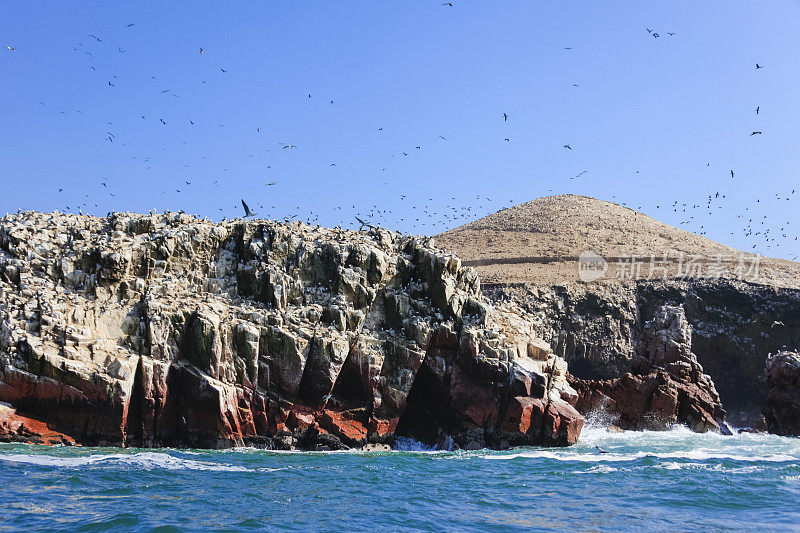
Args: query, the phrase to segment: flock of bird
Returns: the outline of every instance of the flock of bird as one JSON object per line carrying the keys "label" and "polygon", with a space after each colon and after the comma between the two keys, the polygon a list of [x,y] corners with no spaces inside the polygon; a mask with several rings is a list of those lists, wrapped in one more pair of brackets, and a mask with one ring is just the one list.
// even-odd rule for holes
{"label": "flock of bird", "polygon": [[[514,200],[502,201],[478,195],[460,203],[453,197],[441,207],[441,198],[430,197],[424,205],[410,205],[403,193],[398,199],[407,206],[402,212],[384,209],[376,202],[366,209],[355,204],[333,206],[331,210],[338,212],[342,227],[359,228],[378,226],[391,226],[398,223],[424,233],[465,223],[498,209],[508,207]],[[780,222],[777,228],[771,225],[768,214],[760,214],[769,199],[788,203],[795,199],[795,190],[782,196],[778,194],[762,202],[758,199],[736,218],[742,219],[742,235],[757,241],[751,248],[761,247],[768,250],[778,247],[787,240],[797,240],[796,236],[790,233],[790,221]],[[683,217],[679,225],[692,229],[701,235],[707,234],[703,217],[713,216],[715,209],[723,209],[726,195],[718,193],[708,196],[707,202],[693,203],[675,201],[670,204],[656,205],[656,209],[670,209]],[[100,35],[88,34],[86,39],[76,42],[72,52],[88,58],[88,69],[98,71],[92,62],[98,47],[105,46],[123,55],[128,51],[117,44],[109,44]],[[287,207],[257,203],[258,209],[253,211],[244,198],[240,201],[244,217],[261,216],[280,218],[279,213]],[[65,211],[83,213],[99,206],[95,197],[83,192],[79,201],[65,205]],[[284,215],[283,220],[305,219],[310,224],[318,223],[322,213],[304,209],[297,204],[293,214]],[[109,144],[126,146],[114,130],[114,124],[110,120],[106,124],[105,139]],[[422,143],[399,149],[391,154],[391,158],[406,158],[423,149]],[[300,150],[299,145],[281,140],[275,143],[275,152],[290,152]],[[146,113],[139,116],[140,120],[149,120],[164,128],[170,127],[172,123],[161,116],[150,117]],[[152,155],[143,157],[133,153],[130,158],[143,162],[146,171],[151,169]],[[117,74],[112,74],[105,82],[109,90],[115,90],[120,82]],[[181,96],[168,87],[156,89],[162,96],[177,99]],[[115,197],[108,179],[102,179],[100,183],[102,193]],[[186,179],[175,189],[175,194],[182,194],[184,189],[193,186],[193,180]],[[497,114],[504,124],[512,121],[512,115],[505,110]],[[662,34],[647,26],[646,33],[654,39],[662,38]],[[267,188],[278,187],[282,180],[272,179],[263,184]],[[223,178],[218,177],[210,183],[213,189],[223,186]],[[218,76],[225,76],[229,69],[218,65],[215,71]],[[575,152],[570,142],[560,145],[563,150]],[[590,170],[584,170],[568,179],[575,180],[587,174]],[[199,46],[195,54],[208,57],[206,49]],[[752,129],[750,136],[763,135],[760,129]],[[438,135],[437,142],[449,142],[445,135]],[[19,53],[15,46],[7,45],[9,53]],[[136,24],[126,24],[127,30],[135,31]],[[754,116],[760,115],[760,105],[755,105]],[[735,169],[730,169],[730,179],[736,179]],[[667,37],[675,37],[677,32],[664,32]],[[255,135],[261,135],[262,127],[255,127]],[[151,81],[157,83],[158,75],[150,75]],[[170,194],[166,188],[160,192],[163,197]],[[231,211],[220,206],[219,211],[224,214]],[[454,7],[452,2],[445,2],[442,7]],[[194,127],[197,123],[190,119],[187,126]],[[378,135],[383,131],[383,126],[375,128]],[[756,62],[755,71],[765,67]],[[335,105],[335,99],[325,99],[331,105]],[[315,97],[309,92],[306,97],[309,101]],[[512,137],[503,137],[503,142],[510,142]],[[59,187],[57,193],[62,194],[65,188]],[[571,51],[573,47],[562,47],[566,51]],[[330,167],[336,167],[336,161],[330,163]],[[256,158],[255,154],[247,154],[251,158]],[[272,168],[268,162],[266,169]]]}

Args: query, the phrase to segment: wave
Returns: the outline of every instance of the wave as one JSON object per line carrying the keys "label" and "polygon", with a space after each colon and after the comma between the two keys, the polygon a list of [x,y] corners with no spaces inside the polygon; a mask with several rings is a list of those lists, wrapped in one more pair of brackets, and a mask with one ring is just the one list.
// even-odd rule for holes
{"label": "wave", "polygon": [[532,450],[519,453],[503,454],[486,454],[481,457],[490,460],[540,459],[548,459],[569,462],[624,462],[640,460],[645,458],[666,459],[680,459],[696,461],[721,460],[728,460],[744,462],[800,462],[800,456],[795,456],[784,454],[774,454],[757,456],[731,453],[719,453],[696,450],[668,452],[658,452],[640,451],[633,453],[602,453],[598,452],[592,453],[556,452],[545,450]]}
{"label": "wave", "polygon": [[[40,454],[6,454],[0,455],[0,461],[41,466],[45,466],[65,468],[75,468],[90,465],[100,465],[127,466],[144,469],[191,470],[230,472],[240,472],[255,471],[241,466],[224,464],[180,458],[165,453],[151,452],[141,452],[133,454],[98,454],[75,457],[68,457]],[[260,471],[277,469],[257,469]]]}

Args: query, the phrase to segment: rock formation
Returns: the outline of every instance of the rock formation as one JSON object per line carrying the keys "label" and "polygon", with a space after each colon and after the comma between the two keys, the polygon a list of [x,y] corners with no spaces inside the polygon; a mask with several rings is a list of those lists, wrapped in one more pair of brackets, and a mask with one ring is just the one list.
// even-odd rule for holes
{"label": "rock formation", "polygon": [[643,280],[638,282],[618,285],[592,284],[543,287],[497,285],[483,286],[483,292],[492,299],[518,302],[536,326],[536,333],[552,345],[555,353],[567,361],[572,375],[585,380],[605,380],[618,378],[630,371],[645,333],[645,327],[663,305],[680,306],[691,327],[691,351],[713,381],[732,424],[739,426],[754,426],[758,424],[767,393],[763,376],[767,355],[800,344],[800,290],[752,284],[730,280]]}
{"label": "rock formation", "polygon": [[766,404],[763,411],[769,431],[780,435],[787,435],[800,436],[800,355],[796,352],[783,351],[768,357],[765,371],[768,391]]}
{"label": "rock formation", "polygon": [[266,221],[212,223],[183,214],[112,214],[105,218],[55,214],[20,213],[0,219],[0,398],[19,412],[81,443],[96,445],[225,447],[246,444],[266,447],[320,449],[388,442],[398,434],[449,447],[502,447],[515,443],[568,444],[576,442],[584,420],[571,405],[579,398],[566,381],[567,368],[513,306],[492,306],[482,296],[478,276],[455,256],[439,252],[431,239],[405,236],[376,228],[364,233]]}
{"label": "rock formation", "polygon": [[602,409],[616,417],[616,424],[625,429],[664,429],[674,424],[683,424],[698,432],[712,430],[730,432],[725,423],[725,412],[711,378],[705,374],[695,355],[691,351],[691,327],[686,320],[682,307],[662,306],[656,313],[655,317],[644,326],[644,333],[630,372],[617,379],[602,381],[588,381],[572,378],[571,383],[577,390],[580,398],[577,404],[580,411],[587,412]]}
{"label": "rock formation", "polygon": [[[537,334],[552,345],[556,354],[567,361],[572,375],[586,382],[595,380],[604,391],[609,387],[598,382],[617,381],[631,371],[646,333],[645,327],[664,305],[680,306],[692,328],[690,350],[715,385],[731,423],[740,426],[759,426],[767,392],[763,378],[767,354],[800,346],[800,264],[785,260],[753,256],[653,219],[623,206],[582,196],[566,195],[542,198],[498,212],[437,236],[437,243],[457,252],[467,266],[474,266],[484,282],[483,291],[491,300],[516,302],[535,323]],[[591,280],[581,275],[581,255],[589,251],[594,260]],[[666,373],[664,379],[676,380],[677,375]]]}

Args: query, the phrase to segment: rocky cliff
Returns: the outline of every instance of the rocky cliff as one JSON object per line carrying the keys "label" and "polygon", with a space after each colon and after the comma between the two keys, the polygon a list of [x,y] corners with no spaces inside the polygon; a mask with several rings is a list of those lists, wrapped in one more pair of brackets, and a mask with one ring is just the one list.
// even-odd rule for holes
{"label": "rocky cliff", "polygon": [[632,366],[645,341],[646,326],[665,304],[680,307],[691,329],[689,346],[706,374],[712,378],[731,423],[735,425],[756,425],[767,397],[764,369],[769,354],[800,346],[800,290],[723,279],[719,280],[645,280],[620,284],[567,284],[543,287],[498,285],[483,288],[492,298],[518,301],[531,317],[540,336],[552,344],[557,355],[565,358],[573,375],[582,379],[597,380],[615,379],[632,370]]}
{"label": "rocky cliff", "polygon": [[[483,292],[495,301],[515,302],[527,312],[541,335],[567,363],[584,399],[591,388],[601,396],[615,396],[623,407],[646,404],[662,393],[674,399],[679,388],[697,400],[700,411],[715,411],[713,394],[694,394],[708,389],[692,376],[708,375],[732,425],[763,426],[761,416],[768,394],[765,371],[767,355],[800,348],[800,263],[754,256],[669,225],[623,206],[583,196],[565,195],[542,198],[509,208],[439,235],[436,242],[458,253],[466,265],[474,266],[484,281]],[[653,365],[656,375],[637,366],[643,353],[648,360],[648,328],[666,306],[678,309],[674,312],[684,316],[690,331],[684,350],[695,357],[699,369],[682,377],[661,364]],[[673,418],[672,407],[659,413],[651,410],[649,421]],[[580,255],[593,258],[588,279]],[[637,426],[637,409],[628,411],[628,425]],[[582,400],[578,405],[583,410],[596,404]],[[696,426],[695,419],[678,416],[684,422]],[[786,404],[772,402],[775,410]]]}
{"label": "rocky cliff", "polygon": [[536,336],[532,325],[513,305],[493,305],[482,297],[479,278],[456,257],[435,249],[433,241],[377,229],[361,232],[252,220],[215,224],[183,214],[111,214],[106,218],[53,214],[20,213],[0,219],[0,401],[8,402],[22,418],[2,425],[7,439],[25,440],[34,419],[65,439],[87,444],[216,447],[247,445],[282,448],[326,449],[388,442],[400,435],[447,447],[505,447],[512,443],[563,445],[576,442],[584,419],[570,406],[579,399],[566,380],[567,364]]}

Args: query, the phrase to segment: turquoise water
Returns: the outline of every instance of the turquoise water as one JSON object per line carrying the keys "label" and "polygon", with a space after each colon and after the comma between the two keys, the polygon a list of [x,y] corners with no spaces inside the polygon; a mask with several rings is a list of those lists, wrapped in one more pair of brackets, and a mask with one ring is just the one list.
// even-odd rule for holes
{"label": "turquoise water", "polygon": [[[163,531],[196,530],[255,530],[342,531],[386,530],[513,531],[523,529],[548,530],[684,530],[689,529],[800,530],[800,439],[747,434],[730,437],[694,434],[684,429],[661,432],[609,433],[599,428],[587,428],[579,444],[567,449],[522,448],[506,451],[443,452],[425,451],[409,442],[406,451],[355,453],[271,452],[248,449],[222,451],[44,447],[0,444],[0,530],[67,530],[71,531],[148,530],[166,525]],[[610,452],[601,455],[595,445]]]}

